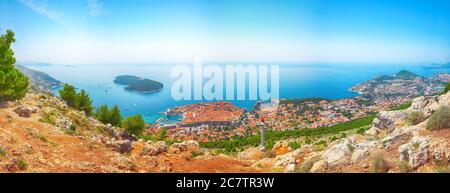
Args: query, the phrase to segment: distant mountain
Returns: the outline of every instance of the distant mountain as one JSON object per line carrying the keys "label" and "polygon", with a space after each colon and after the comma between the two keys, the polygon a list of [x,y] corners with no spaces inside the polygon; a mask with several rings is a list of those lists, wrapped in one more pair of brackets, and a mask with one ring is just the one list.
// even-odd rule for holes
{"label": "distant mountain", "polygon": [[130,91],[134,91],[142,93],[149,93],[158,91],[162,89],[163,88],[163,84],[159,82],[152,80],[130,75],[124,75],[120,76],[117,76],[114,81],[114,83],[124,85],[129,85],[124,89]]}
{"label": "distant mountain", "polygon": [[409,71],[405,70],[401,70],[401,71],[395,74],[394,77],[394,78],[399,79],[410,80],[415,78],[419,78],[421,77]]}
{"label": "distant mountain", "polygon": [[41,91],[51,92],[54,89],[62,85],[62,82],[56,79],[45,73],[38,71],[30,69],[26,67],[20,65],[16,65],[16,68],[29,78],[31,85],[40,90]]}
{"label": "distant mountain", "polygon": [[36,62],[17,62],[18,65],[30,67],[47,67],[52,66],[54,65],[50,63]]}
{"label": "distant mountain", "polygon": [[391,80],[398,79],[407,80],[411,80],[417,78],[421,78],[420,76],[413,73],[409,71],[405,70],[401,70],[392,76],[390,75],[382,75],[374,79],[375,81],[379,82]]}
{"label": "distant mountain", "polygon": [[450,62],[448,63],[440,64],[434,63],[428,66],[422,67],[425,69],[440,69],[444,68],[445,69],[450,68]]}

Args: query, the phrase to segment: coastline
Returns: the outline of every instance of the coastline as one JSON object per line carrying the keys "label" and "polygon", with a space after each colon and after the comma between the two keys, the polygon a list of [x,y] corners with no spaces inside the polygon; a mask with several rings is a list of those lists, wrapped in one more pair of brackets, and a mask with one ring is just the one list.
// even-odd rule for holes
{"label": "coastline", "polygon": [[[48,67],[34,67],[31,69],[44,72],[64,82],[70,83],[78,88],[87,90],[93,98],[96,106],[105,104],[112,105],[118,105],[123,109],[130,106],[130,110],[124,111],[125,116],[141,113],[148,124],[150,124],[165,115],[158,113],[177,106],[205,102],[210,102],[205,100],[193,101],[187,101],[179,103],[170,98],[170,89],[160,89],[156,91],[147,93],[143,93],[130,90],[126,91],[123,86],[118,86],[105,95],[103,89],[98,89],[98,84],[117,85],[111,82],[111,78],[115,78],[115,74],[120,74],[126,70],[134,72],[141,72],[143,67],[136,66],[132,69],[119,66],[113,66],[110,73],[93,78],[80,81],[75,75],[80,74],[89,75],[97,69],[103,69],[105,65],[83,66],[78,66],[70,77],[64,75],[68,68],[56,65]],[[321,78],[317,73],[323,73],[323,68],[313,68],[309,66],[305,69],[304,65],[294,65],[282,67],[280,72],[282,76],[280,82],[282,84],[280,99],[299,99],[310,98],[315,96],[331,100],[338,100],[348,98],[361,97],[360,93],[349,90],[352,86],[370,80],[384,74],[393,74],[401,70],[406,69],[425,77],[429,77],[441,73],[450,73],[448,70],[426,70],[419,66],[399,65],[392,69],[382,69],[372,66],[365,66],[358,71],[355,71],[355,75],[350,77],[346,76],[342,77],[341,71],[333,68],[327,69],[327,76]],[[230,102],[249,111],[256,105],[257,101],[240,101],[234,100]],[[162,72],[158,74],[170,73],[171,67],[151,67],[145,66],[145,70],[158,71]],[[295,74],[304,72],[312,68],[314,76],[303,77],[297,76],[292,76],[295,71]],[[150,75],[159,80],[163,80],[167,86],[171,84],[171,80],[157,74]],[[369,75],[362,73],[362,71],[371,71]],[[305,82],[305,84],[293,84],[298,81]],[[150,76],[147,74],[137,74],[140,76]],[[329,88],[330,84],[338,84]],[[55,89],[56,96],[58,89]],[[128,93],[137,93],[135,94],[126,94]],[[137,108],[134,104],[138,104]]]}
{"label": "coastline", "polygon": [[142,94],[150,94],[159,92],[163,90],[165,88],[163,87],[155,90],[149,91],[139,91],[127,88],[126,86],[124,89],[125,91],[137,93]]}

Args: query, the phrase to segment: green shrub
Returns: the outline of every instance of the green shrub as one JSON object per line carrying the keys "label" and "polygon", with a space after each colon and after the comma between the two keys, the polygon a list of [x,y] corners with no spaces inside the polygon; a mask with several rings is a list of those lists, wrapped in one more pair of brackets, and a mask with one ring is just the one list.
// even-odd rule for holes
{"label": "green shrub", "polygon": [[48,113],[44,112],[45,113],[42,113],[41,117],[38,121],[45,123],[54,124],[55,122],[54,118]]}
{"label": "green shrub", "polygon": [[432,114],[427,123],[427,129],[431,131],[435,130],[450,129],[450,107],[444,106],[442,106]]}
{"label": "green shrub", "polygon": [[76,131],[77,126],[75,124],[71,124],[69,128],[71,131]]}
{"label": "green shrub", "polygon": [[443,91],[444,94],[449,92],[450,90],[450,83],[449,81],[446,85],[445,89],[444,87],[444,93]]}
{"label": "green shrub", "polygon": [[450,166],[438,166],[435,171],[438,173],[450,173]]}
{"label": "green shrub", "polygon": [[362,135],[371,127],[362,127],[358,129],[356,133]]}
{"label": "green shrub", "polygon": [[328,143],[326,141],[322,140],[319,141],[314,144],[317,145],[325,145]]}
{"label": "green shrub", "polygon": [[6,150],[2,148],[4,147],[0,146],[0,157],[2,157],[6,156]]}
{"label": "green shrub", "polygon": [[168,136],[167,134],[167,130],[165,129],[161,129],[156,135],[153,139],[156,141],[163,141],[167,140]]}
{"label": "green shrub", "polygon": [[291,142],[288,143],[288,144],[291,148],[295,150],[295,149],[299,149],[301,146],[301,144],[299,142],[295,141]]}
{"label": "green shrub", "polygon": [[393,111],[402,110],[408,109],[412,104],[411,100],[410,102],[408,102],[398,105],[390,107],[389,110]]}
{"label": "green shrub", "polygon": [[372,171],[375,173],[383,173],[387,172],[389,168],[388,167],[387,163],[384,158],[383,154],[379,153],[375,155],[372,160]]}
{"label": "green shrub", "polygon": [[21,158],[21,159],[18,160],[16,164],[17,164],[18,168],[21,170],[26,170],[28,166],[28,164],[25,160]]}
{"label": "green shrub", "polygon": [[408,173],[412,171],[412,169],[409,163],[410,162],[404,161],[406,160],[402,160],[400,161],[399,161],[397,165],[398,165],[399,168],[401,173]]}
{"label": "green shrub", "polygon": [[329,140],[332,142],[337,140],[338,138],[336,136],[332,136]]}
{"label": "green shrub", "polygon": [[418,111],[414,111],[414,112],[409,113],[407,117],[407,121],[409,125],[416,125],[420,123],[425,120],[425,116],[423,112]]}
{"label": "green shrub", "polygon": [[196,157],[200,156],[204,154],[204,152],[200,151],[194,151],[192,152],[191,153],[190,158],[192,159]]}

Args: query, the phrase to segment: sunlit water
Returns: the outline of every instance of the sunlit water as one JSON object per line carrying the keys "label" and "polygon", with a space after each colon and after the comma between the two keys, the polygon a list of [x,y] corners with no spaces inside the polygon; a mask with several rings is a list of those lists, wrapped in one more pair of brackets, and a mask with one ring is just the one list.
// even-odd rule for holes
{"label": "sunlit water", "polygon": [[[203,102],[194,100],[184,101],[177,101],[172,98],[171,93],[171,85],[178,79],[170,77],[171,71],[174,66],[170,65],[88,65],[66,66],[62,65],[42,66],[33,66],[29,68],[44,72],[59,80],[73,85],[79,89],[84,89],[88,91],[96,107],[107,103],[109,106],[118,105],[125,116],[141,113],[144,117],[147,123],[151,123],[163,115],[161,113],[172,107],[182,105]],[[296,98],[319,97],[331,99],[337,99],[355,96],[358,94],[347,91],[350,87],[358,83],[375,78],[377,76],[386,74],[389,75],[404,69],[409,70],[419,75],[428,77],[441,72],[449,72],[449,69],[425,69],[418,65],[376,65],[372,64],[368,65],[358,64],[304,64],[302,65],[280,65],[280,98]],[[164,89],[160,92],[148,94],[142,94],[125,91],[123,86],[114,84],[113,81],[117,75],[135,75],[158,81],[164,84]],[[232,102],[236,105],[250,110],[257,101],[246,100],[242,101],[234,100]]]}

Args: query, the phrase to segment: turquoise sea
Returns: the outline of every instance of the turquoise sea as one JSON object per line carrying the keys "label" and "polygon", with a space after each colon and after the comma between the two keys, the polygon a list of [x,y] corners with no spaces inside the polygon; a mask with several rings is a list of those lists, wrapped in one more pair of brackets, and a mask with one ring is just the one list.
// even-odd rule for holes
{"label": "turquoise sea", "polygon": [[[187,101],[176,101],[171,96],[171,85],[178,78],[171,78],[170,74],[174,65],[163,65],[103,64],[81,65],[56,65],[47,66],[28,66],[30,68],[44,72],[59,80],[73,85],[80,89],[84,89],[88,91],[92,99],[95,106],[106,104],[110,106],[118,104],[125,116],[141,113],[145,118],[146,122],[151,123],[163,115],[159,114],[169,108],[181,105],[202,102],[193,100]],[[445,72],[450,73],[450,69],[424,69],[422,65],[400,64],[280,64],[280,98],[296,98],[319,97],[331,99],[337,99],[355,96],[358,94],[347,91],[350,87],[358,83],[375,78],[380,75],[389,75],[405,69],[422,76],[431,76],[435,74]],[[125,91],[123,86],[117,85],[113,83],[114,78],[119,75],[134,75],[155,80],[164,84],[164,89],[160,92],[148,94],[142,94]],[[231,101],[236,105],[244,108],[251,109],[256,102],[249,100],[239,101],[235,100]]]}

